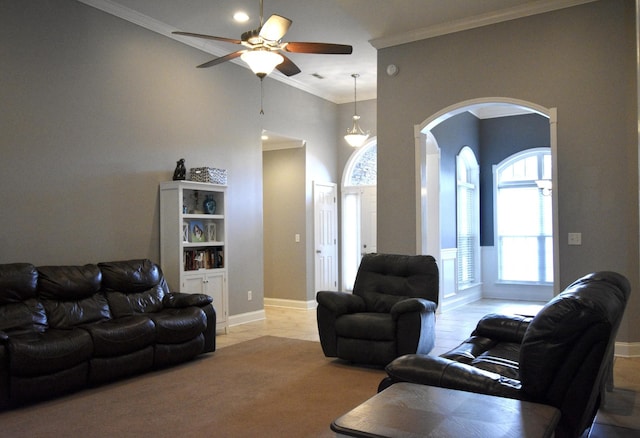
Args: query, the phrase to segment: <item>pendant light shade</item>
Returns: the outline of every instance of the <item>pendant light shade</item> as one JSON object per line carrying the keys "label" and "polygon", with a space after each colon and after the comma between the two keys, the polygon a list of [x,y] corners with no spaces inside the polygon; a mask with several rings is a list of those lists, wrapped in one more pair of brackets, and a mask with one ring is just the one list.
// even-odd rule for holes
{"label": "pendant light shade", "polygon": [[272,72],[277,65],[281,64],[284,60],[283,56],[275,52],[267,50],[261,50],[252,50],[242,53],[241,59],[247,63],[251,69],[258,77],[263,78]]}
{"label": "pendant light shade", "polygon": [[360,120],[360,116],[357,113],[357,78],[360,76],[357,74],[350,75],[354,78],[354,107],[353,124],[352,128],[348,129],[346,134],[344,137],[349,145],[355,148],[362,146],[369,136],[369,132],[364,132],[360,127],[358,121]]}

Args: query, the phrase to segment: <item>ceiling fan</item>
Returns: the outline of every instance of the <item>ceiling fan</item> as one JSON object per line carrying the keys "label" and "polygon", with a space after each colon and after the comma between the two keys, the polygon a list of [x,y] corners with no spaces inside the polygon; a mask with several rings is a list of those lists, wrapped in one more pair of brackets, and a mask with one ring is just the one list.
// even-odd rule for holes
{"label": "ceiling fan", "polygon": [[260,27],[243,33],[240,40],[236,39],[178,31],[172,33],[179,35],[221,41],[244,46],[243,49],[215,59],[197,66],[199,68],[211,67],[239,57],[247,63],[255,74],[262,79],[275,69],[287,76],[292,76],[301,72],[297,65],[280,52],[319,54],[351,54],[353,49],[350,45],[313,42],[281,42],[292,23],[290,19],[275,14],[270,16],[265,23],[263,17],[263,0],[260,0]]}

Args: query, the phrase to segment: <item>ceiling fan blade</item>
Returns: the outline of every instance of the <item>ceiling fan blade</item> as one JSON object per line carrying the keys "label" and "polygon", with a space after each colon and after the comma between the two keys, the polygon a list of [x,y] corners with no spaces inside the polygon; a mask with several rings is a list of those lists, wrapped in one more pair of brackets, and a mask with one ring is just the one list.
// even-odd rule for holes
{"label": "ceiling fan blade", "polygon": [[236,44],[241,44],[242,42],[241,40],[222,37],[193,33],[187,32],[175,31],[171,33],[174,34],[179,35],[214,40],[221,41]]}
{"label": "ceiling fan blade", "polygon": [[222,63],[236,58],[243,54],[247,50],[239,50],[241,51],[234,52],[224,56],[214,59],[210,61],[197,66],[197,68],[205,68],[217,65]]}
{"label": "ceiling fan blade", "polygon": [[286,56],[282,55],[284,59],[282,63],[276,66],[276,69],[282,73],[287,76],[292,76],[297,74],[301,72],[297,65]]}
{"label": "ceiling fan blade", "polygon": [[292,23],[292,21],[284,17],[275,14],[270,16],[268,20],[264,24],[260,30],[259,36],[265,40],[270,41],[279,41],[285,35],[289,28]]}
{"label": "ceiling fan blade", "polygon": [[289,42],[283,44],[283,50],[294,53],[328,54],[351,54],[353,50],[352,46],[348,45],[327,43],[305,42]]}

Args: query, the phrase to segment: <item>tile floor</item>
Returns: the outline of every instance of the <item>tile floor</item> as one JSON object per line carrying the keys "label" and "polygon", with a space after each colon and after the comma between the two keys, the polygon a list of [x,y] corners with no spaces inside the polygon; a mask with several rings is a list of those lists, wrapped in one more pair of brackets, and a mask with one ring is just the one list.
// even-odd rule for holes
{"label": "tile floor", "polygon": [[[640,358],[616,358],[614,366],[615,378],[615,390],[608,396],[606,406],[600,410],[589,438],[613,437],[617,438],[640,437],[640,400],[637,400],[640,389]],[[304,310],[267,306],[264,311],[267,319],[230,327],[227,334],[218,334],[216,342],[219,348],[267,335],[292,338],[319,342],[315,310]],[[461,307],[441,313],[437,316],[436,333],[436,344],[431,354],[438,355],[454,347],[468,337],[481,317],[489,313],[505,313],[534,314],[543,306],[536,302],[510,302],[499,300],[481,300]]]}

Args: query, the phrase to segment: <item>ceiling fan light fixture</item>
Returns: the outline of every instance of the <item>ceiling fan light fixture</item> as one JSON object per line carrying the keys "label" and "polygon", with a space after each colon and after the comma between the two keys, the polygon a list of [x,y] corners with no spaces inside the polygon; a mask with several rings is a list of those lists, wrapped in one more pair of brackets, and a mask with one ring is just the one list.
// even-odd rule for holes
{"label": "ceiling fan light fixture", "polygon": [[348,144],[353,147],[356,148],[361,146],[365,143],[369,136],[369,132],[364,132],[360,127],[358,122],[360,117],[357,113],[357,87],[356,83],[359,76],[358,74],[353,74],[351,75],[354,79],[354,107],[353,124],[344,137]]}
{"label": "ceiling fan light fixture", "polygon": [[241,59],[247,63],[251,69],[258,77],[263,78],[272,72],[277,65],[281,64],[284,60],[283,56],[273,51],[261,49],[257,49],[244,52],[241,56]]}

